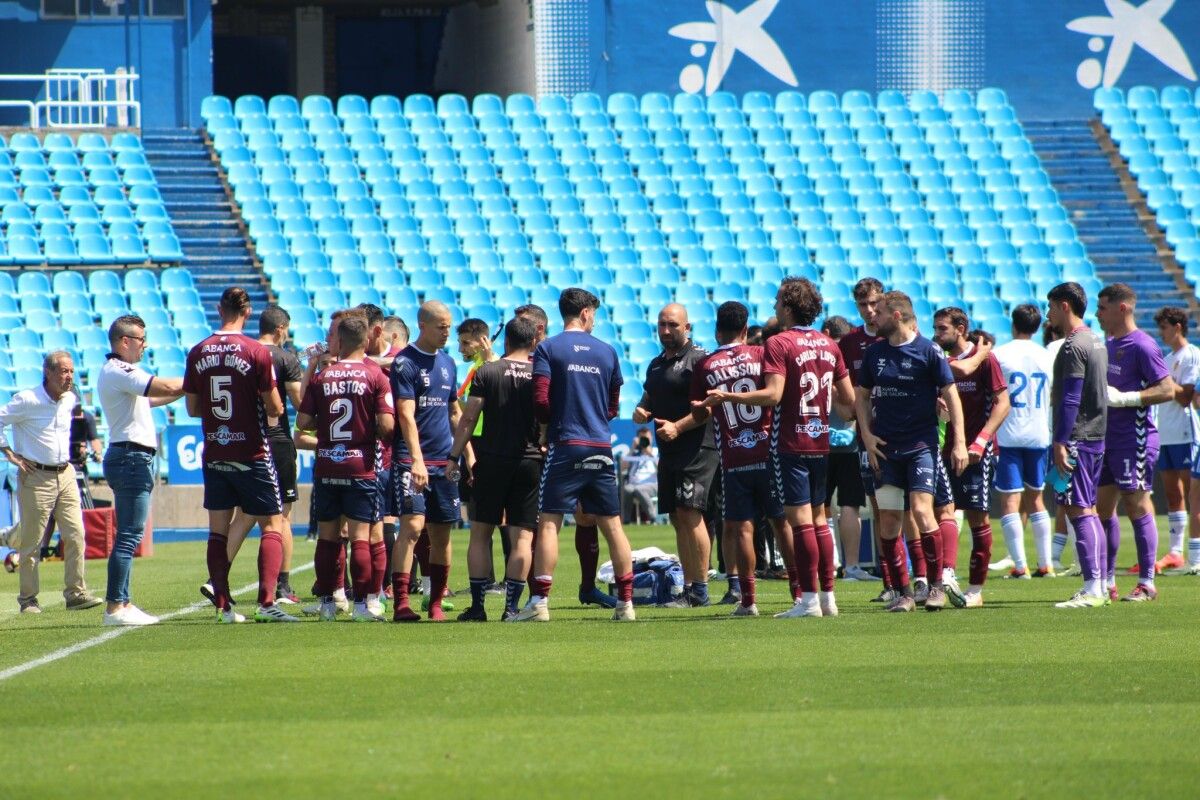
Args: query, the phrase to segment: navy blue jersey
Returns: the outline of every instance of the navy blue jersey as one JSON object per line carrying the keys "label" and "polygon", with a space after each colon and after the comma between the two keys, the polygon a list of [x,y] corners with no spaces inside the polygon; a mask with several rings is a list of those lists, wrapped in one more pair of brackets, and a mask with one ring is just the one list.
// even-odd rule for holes
{"label": "navy blue jersey", "polygon": [[885,338],[867,347],[859,377],[859,386],[870,390],[874,421],[871,432],[886,442],[885,451],[894,454],[903,454],[925,447],[936,449],[938,445],[937,399],[942,388],[955,382],[944,352],[930,340],[918,334],[915,339],[898,347],[891,345]]}
{"label": "navy blue jersey", "polygon": [[[430,355],[410,344],[396,356],[391,369],[391,386],[397,408],[402,400],[415,399],[415,417],[423,459],[426,466],[445,466],[453,441],[453,433],[449,418],[449,404],[456,399],[456,364],[443,350]],[[413,461],[398,423],[395,433],[393,451],[395,461],[407,464]]]}
{"label": "navy blue jersey", "polygon": [[611,447],[609,416],[610,398],[618,391],[623,381],[616,352],[610,345],[582,331],[570,330],[545,340],[536,349],[533,362],[533,376],[548,378],[550,382],[550,417],[547,436],[548,442],[603,447]]}

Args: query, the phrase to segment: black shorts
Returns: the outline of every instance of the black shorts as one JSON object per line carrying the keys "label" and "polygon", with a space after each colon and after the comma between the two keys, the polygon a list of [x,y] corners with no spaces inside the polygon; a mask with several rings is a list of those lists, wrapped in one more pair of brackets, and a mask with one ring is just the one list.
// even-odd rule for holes
{"label": "black shorts", "polygon": [[855,451],[836,451],[829,454],[825,499],[826,506],[832,506],[836,491],[837,503],[838,507],[863,507],[867,501],[861,474],[859,453]]}
{"label": "black shorts", "polygon": [[515,461],[504,459],[493,459],[486,456],[476,461],[473,473],[473,496],[470,521],[493,525],[503,524],[531,530],[535,530],[538,520],[538,494],[543,464],[541,460],[528,458]]}
{"label": "black shorts", "polygon": [[658,510],[660,514],[671,514],[678,508],[687,508],[704,512],[708,509],[710,495],[716,492],[720,459],[717,450],[710,448],[701,448],[691,460],[683,465],[660,461],[658,469]]}
{"label": "black shorts", "polygon": [[269,516],[281,513],[282,505],[274,463],[271,457],[249,462],[216,461],[203,464],[204,488],[203,504],[205,509],[212,511],[230,510],[240,507],[244,513],[253,516]]}
{"label": "black shorts", "polygon": [[297,450],[292,440],[271,440],[269,444],[276,470],[278,481],[278,486],[282,502],[288,504],[296,502],[298,498],[297,485],[298,468],[297,463]]}

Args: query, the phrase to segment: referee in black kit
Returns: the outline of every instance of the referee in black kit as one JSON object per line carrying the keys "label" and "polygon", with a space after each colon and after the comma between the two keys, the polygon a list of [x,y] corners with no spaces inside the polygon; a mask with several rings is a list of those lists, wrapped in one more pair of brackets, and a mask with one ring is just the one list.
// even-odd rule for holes
{"label": "referee in black kit", "polygon": [[[683,597],[669,605],[677,607],[710,605],[707,580],[711,545],[704,515],[711,502],[716,502],[719,459],[715,448],[710,419],[702,428],[686,432],[669,443],[659,438],[658,511],[668,515],[673,525],[687,585]],[[681,305],[673,303],[664,307],[658,315],[657,333],[664,350],[648,365],[643,395],[632,418],[638,424],[679,419],[691,413],[690,390],[694,367],[707,356],[707,351],[691,342],[691,328],[686,309]]]}

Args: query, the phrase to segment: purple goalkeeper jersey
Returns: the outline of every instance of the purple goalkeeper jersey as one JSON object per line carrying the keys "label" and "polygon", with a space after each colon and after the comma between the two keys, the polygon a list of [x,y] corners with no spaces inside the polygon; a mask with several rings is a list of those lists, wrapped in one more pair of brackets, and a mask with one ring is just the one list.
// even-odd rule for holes
{"label": "purple goalkeeper jersey", "polygon": [[[1160,382],[1170,375],[1159,347],[1151,337],[1141,330],[1135,330],[1126,335],[1108,339],[1106,345],[1108,356],[1107,383],[1119,391],[1139,391]],[[1109,408],[1106,435],[1106,449],[1149,447],[1158,448],[1158,435],[1149,406],[1133,408]]]}

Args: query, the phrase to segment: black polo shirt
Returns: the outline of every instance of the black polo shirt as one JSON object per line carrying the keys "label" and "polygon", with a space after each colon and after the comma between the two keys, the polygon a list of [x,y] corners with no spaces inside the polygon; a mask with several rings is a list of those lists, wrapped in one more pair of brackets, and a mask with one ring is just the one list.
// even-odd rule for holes
{"label": "black polo shirt", "polygon": [[[669,357],[663,352],[653,359],[647,369],[644,390],[639,406],[651,413],[654,418],[673,421],[678,420],[691,413],[690,394],[693,370],[708,355],[707,351],[689,340],[674,357]],[[691,461],[702,447],[711,449],[715,447],[710,419],[702,428],[694,429],[682,435],[672,442],[658,441],[660,461],[672,464],[685,464]]]}

